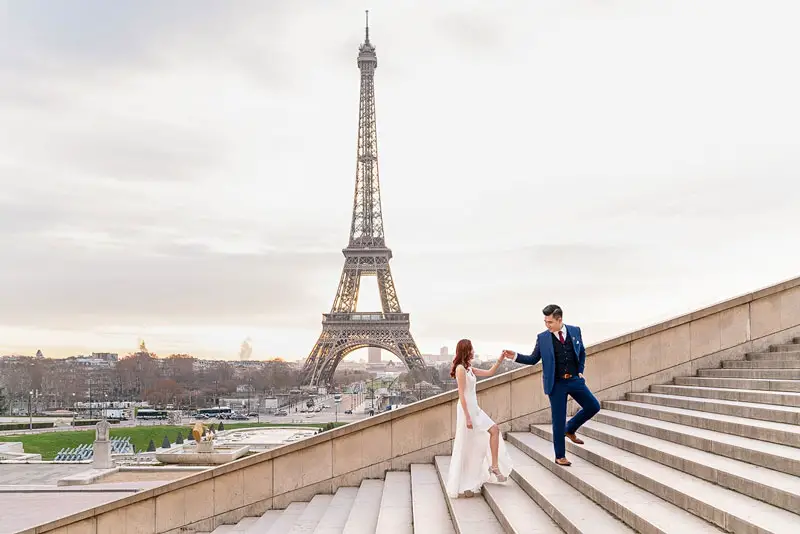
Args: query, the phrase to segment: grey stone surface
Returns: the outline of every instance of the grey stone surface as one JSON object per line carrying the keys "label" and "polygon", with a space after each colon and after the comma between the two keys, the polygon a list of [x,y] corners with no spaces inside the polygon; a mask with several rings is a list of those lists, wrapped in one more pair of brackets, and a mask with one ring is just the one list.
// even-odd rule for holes
{"label": "grey stone surface", "polygon": [[707,387],[728,388],[755,390],[765,390],[789,392],[800,392],[800,381],[794,380],[760,379],[744,378],[708,377],[676,377],[674,381],[676,385],[681,385]]}
{"label": "grey stone surface", "polygon": [[[538,510],[532,510],[529,505],[524,508],[518,505],[524,512],[529,524],[543,532],[549,532],[552,527],[540,516],[543,512],[561,528],[554,532],[565,532],[569,534],[628,534],[634,532],[631,528],[610,514],[586,496],[509,442],[508,448],[514,464],[512,478],[532,501],[536,503]],[[485,490],[487,501],[499,501],[503,496],[500,486],[490,485]],[[494,505],[490,504],[497,515],[499,515]],[[500,511],[508,514],[501,506]]]}
{"label": "grey stone surface", "polygon": [[800,407],[800,393],[764,390],[755,390],[677,385],[673,384],[651,385],[650,392],[659,394],[685,396],[723,400],[746,402],[762,404],[773,404],[783,406],[789,406]]}
{"label": "grey stone surface", "polygon": [[787,380],[800,381],[800,369],[740,369],[719,368],[715,369],[702,369],[698,370],[698,376],[705,377],[728,378],[772,379],[773,380]]}
{"label": "grey stone surface", "polygon": [[284,512],[284,510],[268,510],[251,525],[246,532],[249,534],[257,534],[268,533],[273,524],[275,523]]}
{"label": "grey stone surface", "polygon": [[377,524],[384,487],[384,480],[377,480],[367,479],[362,482],[357,493],[355,500],[342,534],[374,534]]}
{"label": "grey stone surface", "polygon": [[794,369],[800,368],[800,358],[795,359],[780,359],[758,360],[739,360],[723,361],[723,368],[759,369],[773,369],[777,368]]}
{"label": "grey stone surface", "polygon": [[723,433],[620,412],[605,410],[595,416],[595,421],[630,430],[638,433],[663,439],[709,452],[798,476],[800,476],[800,455],[796,448],[760,440]]}
{"label": "grey stone surface", "polygon": [[13,485],[51,485],[55,486],[60,479],[86,471],[90,466],[86,464],[54,464],[4,464],[0,465],[0,486]]}
{"label": "grey stone surface", "polygon": [[314,496],[297,519],[292,527],[287,534],[306,534],[313,533],[333,499],[333,496],[320,494]]}
{"label": "grey stone surface", "polygon": [[621,449],[674,468],[685,473],[790,511],[800,510],[800,478],[794,475],[740,461],[672,442],[648,436],[595,421],[591,421],[582,428],[582,433],[586,436]]}
{"label": "grey stone surface", "polygon": [[391,471],[386,473],[382,498],[375,533],[380,534],[413,534],[413,513],[411,495],[411,478],[409,472],[397,471]]}
{"label": "grey stone surface", "polygon": [[[505,530],[494,514],[483,496],[479,494],[471,498],[459,498],[453,499],[446,496],[446,500],[455,527],[458,534],[504,534]],[[443,492],[450,464],[450,456],[435,456],[435,464]]]}
{"label": "grey stone surface", "polygon": [[746,353],[746,360],[751,361],[776,360],[795,360],[800,359],[800,350],[795,351],[767,352],[750,352]]}
{"label": "grey stone surface", "polygon": [[652,393],[628,393],[627,399],[634,402],[653,404],[719,414],[792,424],[795,425],[800,424],[800,408],[795,407],[713,399],[700,398],[688,396],[668,395]]}
{"label": "grey stone surface", "polygon": [[285,534],[292,528],[307,506],[308,503],[300,502],[294,502],[289,504],[285,510],[277,517],[266,532],[266,534]]}
{"label": "grey stone surface", "polygon": [[607,409],[652,418],[714,431],[727,433],[800,448],[800,426],[787,424],[704,412],[700,411],[627,401],[605,401],[601,404]]}
{"label": "grey stone surface", "polygon": [[429,464],[411,464],[411,492],[415,534],[455,534],[455,529],[452,522],[446,501],[446,496],[441,486],[434,466]]}
{"label": "grey stone surface", "polygon": [[520,487],[514,479],[510,478],[506,482],[499,484],[488,484],[484,486],[483,494],[486,501],[506,532],[533,534],[560,534],[564,532],[530,496]]}
{"label": "grey stone surface", "polygon": [[[584,446],[577,446],[568,441],[567,448],[573,459],[578,456],[636,486],[675,505],[685,509],[729,532],[755,532],[761,534],[796,534],[800,516],[748,497],[740,493],[714,484],[695,476],[688,476],[679,470],[638,455],[598,441],[587,439]],[[538,436],[546,440],[552,439],[549,426],[536,425],[531,428]]]}
{"label": "grey stone surface", "polygon": [[637,532],[648,533],[671,533],[680,534],[711,533],[718,534],[722,531],[713,525],[693,515],[681,507],[666,501],[658,496],[627,482],[614,474],[575,455],[571,456],[572,466],[566,468],[556,465],[553,459],[552,442],[531,433],[509,433],[509,441],[549,470]]}
{"label": "grey stone surface", "polygon": [[350,487],[343,487],[338,489],[314,531],[314,534],[342,534],[346,523],[356,498],[358,492],[358,488]]}

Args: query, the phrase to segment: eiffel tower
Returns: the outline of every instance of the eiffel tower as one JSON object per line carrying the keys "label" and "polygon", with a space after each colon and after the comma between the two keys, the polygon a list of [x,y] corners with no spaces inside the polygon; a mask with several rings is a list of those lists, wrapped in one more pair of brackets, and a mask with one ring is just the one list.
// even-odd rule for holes
{"label": "eiffel tower", "polygon": [[[402,360],[409,369],[424,369],[425,365],[418,348],[411,334],[409,314],[402,312],[389,265],[392,253],[385,243],[379,181],[374,86],[374,72],[377,66],[375,48],[369,39],[368,11],[364,44],[360,44],[357,62],[360,72],[360,92],[356,180],[349,243],[343,250],[345,261],[336,296],[330,313],[323,314],[322,332],[304,364],[304,384],[314,386],[330,386],[336,367],[346,355],[357,349],[368,347],[378,347],[390,352]],[[382,312],[356,312],[361,276],[376,276],[382,305]]]}

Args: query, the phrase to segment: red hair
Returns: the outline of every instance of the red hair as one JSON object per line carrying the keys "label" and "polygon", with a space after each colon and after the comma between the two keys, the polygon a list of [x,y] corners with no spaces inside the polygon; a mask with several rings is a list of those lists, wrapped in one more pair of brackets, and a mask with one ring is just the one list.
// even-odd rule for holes
{"label": "red hair", "polygon": [[456,354],[453,360],[450,375],[454,379],[456,375],[456,369],[458,365],[463,365],[467,370],[470,366],[470,360],[472,359],[473,351],[473,347],[471,341],[468,339],[463,339],[458,342],[456,349]]}

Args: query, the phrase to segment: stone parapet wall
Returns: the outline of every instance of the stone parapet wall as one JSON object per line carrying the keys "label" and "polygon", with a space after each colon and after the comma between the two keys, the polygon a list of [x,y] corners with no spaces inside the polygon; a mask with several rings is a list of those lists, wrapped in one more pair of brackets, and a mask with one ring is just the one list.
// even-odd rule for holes
{"label": "stone parapet wall", "polygon": [[[233,523],[246,516],[256,516],[271,508],[283,508],[293,501],[308,501],[314,494],[331,493],[343,486],[357,486],[364,478],[383,478],[387,470],[407,470],[411,463],[432,463],[435,455],[449,454],[453,440],[457,392],[450,391],[414,404],[184,478],[23,532],[26,534],[52,533],[57,534],[142,534],[210,531],[218,525]],[[800,278],[798,278],[587,347],[586,382],[601,400],[620,399],[629,391],[644,391],[652,384],[666,383],[676,376],[693,375],[697,369],[718,366],[721,360],[743,359],[745,354],[800,336]],[[548,421],[549,403],[541,387],[540,365],[520,369],[477,383],[480,404],[504,430],[527,430],[530,423]]]}

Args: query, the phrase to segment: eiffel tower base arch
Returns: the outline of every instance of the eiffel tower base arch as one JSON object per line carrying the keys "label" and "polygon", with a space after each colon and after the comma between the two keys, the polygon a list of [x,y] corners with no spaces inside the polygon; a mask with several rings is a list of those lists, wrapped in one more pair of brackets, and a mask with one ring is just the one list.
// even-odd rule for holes
{"label": "eiffel tower base arch", "polygon": [[403,362],[409,370],[425,370],[426,366],[410,332],[409,314],[401,313],[341,313],[323,314],[323,330],[307,360],[304,369],[304,383],[311,386],[330,386],[339,363],[350,353],[361,348],[376,347],[390,352]]}

